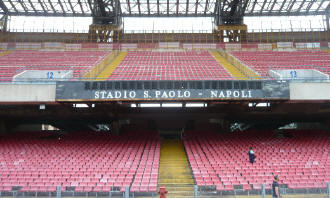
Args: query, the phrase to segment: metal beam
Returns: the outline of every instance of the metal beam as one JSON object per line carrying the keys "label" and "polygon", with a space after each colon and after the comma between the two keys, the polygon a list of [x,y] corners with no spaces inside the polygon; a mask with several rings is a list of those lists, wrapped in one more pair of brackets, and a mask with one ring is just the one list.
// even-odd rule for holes
{"label": "metal beam", "polygon": [[148,15],[150,15],[150,4],[149,0],[147,0],[147,3]]}
{"label": "metal beam", "polygon": [[66,13],[63,6],[61,2],[61,0],[58,0],[58,2],[64,14],[65,13]]}
{"label": "metal beam", "polygon": [[127,3],[129,14],[131,14],[130,0],[125,1],[127,2]]}
{"label": "metal beam", "polygon": [[18,1],[26,13],[27,11],[28,13],[28,10],[22,0],[18,0]]}
{"label": "metal beam", "polygon": [[49,3],[54,13],[56,13],[56,11],[51,1],[52,0],[48,0]]}
{"label": "metal beam", "polygon": [[206,14],[208,8],[208,4],[209,2],[210,1],[206,0],[205,5],[204,14]]}
{"label": "metal beam", "polygon": [[250,12],[250,13],[254,13],[253,12],[255,8],[256,3],[257,5],[257,0],[254,1],[251,11]]}
{"label": "metal beam", "polygon": [[293,0],[291,3],[291,5],[290,5],[288,10],[287,8],[287,12],[291,12],[292,8],[296,1],[297,0]]}
{"label": "metal beam", "polygon": [[169,15],[169,0],[167,0],[167,15]]}
{"label": "metal beam", "polygon": [[188,15],[189,5],[189,0],[187,0],[186,5],[186,15]]}
{"label": "metal beam", "polygon": [[160,15],[160,11],[159,6],[160,2],[159,4],[159,0],[157,0],[157,14]]}
{"label": "metal beam", "polygon": [[71,0],[68,0],[68,2],[72,11],[73,14],[75,14],[75,11],[73,6],[71,2]]}
{"label": "metal beam", "polygon": [[273,12],[272,11],[274,7],[277,2],[277,0],[272,0],[274,1],[269,11],[269,12]]}
{"label": "metal beam", "polygon": [[84,10],[82,5],[81,0],[78,0],[78,3],[80,7],[82,14],[84,14]]}
{"label": "metal beam", "polygon": [[140,1],[141,0],[137,0],[138,10],[139,14],[141,14]]}
{"label": "metal beam", "polygon": [[304,5],[306,1],[307,0],[303,0],[298,9],[297,12],[300,12],[301,9]]}
{"label": "metal beam", "polygon": [[28,0],[29,2],[29,3],[36,14],[37,11],[31,1],[32,0]]}
{"label": "metal beam", "polygon": [[180,14],[179,13],[179,0],[177,0],[176,5],[176,15]]}
{"label": "metal beam", "polygon": [[8,0],[11,5],[15,11],[17,14],[18,12],[18,11],[14,4],[13,4],[11,0]]}
{"label": "metal beam", "polygon": [[282,10],[287,0],[284,0],[278,12],[281,13]]}
{"label": "metal beam", "polygon": [[8,11],[8,9],[2,0],[0,2],[0,6],[1,8],[4,12],[5,13],[9,12]]}
{"label": "metal beam", "polygon": [[196,0],[195,7],[195,14],[197,14],[198,6],[198,0]]}
{"label": "metal beam", "polygon": [[268,0],[264,0],[262,7],[259,13],[262,13],[264,10],[264,6],[266,5],[267,1]]}

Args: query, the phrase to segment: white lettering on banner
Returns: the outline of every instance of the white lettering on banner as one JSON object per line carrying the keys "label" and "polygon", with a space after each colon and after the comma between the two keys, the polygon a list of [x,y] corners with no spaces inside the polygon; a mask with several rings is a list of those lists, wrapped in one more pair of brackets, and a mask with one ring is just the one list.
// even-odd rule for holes
{"label": "white lettering on banner", "polygon": [[45,48],[62,48],[64,44],[59,42],[45,42],[44,45]]}
{"label": "white lettering on banner", "polygon": [[124,43],[122,45],[121,43],[121,48],[124,49],[136,49],[137,48],[137,44],[129,44],[125,43],[127,44]]}
{"label": "white lettering on banner", "polygon": [[41,49],[41,43],[16,43],[16,49]]}
{"label": "white lettering on banner", "polygon": [[261,50],[272,50],[272,44],[267,43],[269,44],[264,43],[266,44],[258,44],[258,49]]}
{"label": "white lettering on banner", "polygon": [[0,49],[7,49],[8,47],[8,43],[0,43]]}
{"label": "white lettering on banner", "polygon": [[232,91],[230,90],[224,91],[220,91],[214,90],[212,91],[211,92],[211,98],[252,98],[252,93],[249,89],[249,91],[245,90],[236,90]]}
{"label": "white lettering on banner", "polygon": [[293,43],[291,42],[277,42],[277,47],[280,48],[293,48]]}
{"label": "white lettering on banner", "polygon": [[66,49],[81,49],[82,47],[82,45],[80,44],[67,44],[65,45]]}
{"label": "white lettering on banner", "polygon": [[225,44],[225,49],[228,50],[240,50],[241,48],[241,44]]}
{"label": "white lettering on banner", "polygon": [[320,48],[320,43],[296,43],[296,48],[299,49],[311,49]]}
{"label": "white lettering on banner", "polygon": [[113,49],[113,44],[98,44],[98,48],[101,49]]}

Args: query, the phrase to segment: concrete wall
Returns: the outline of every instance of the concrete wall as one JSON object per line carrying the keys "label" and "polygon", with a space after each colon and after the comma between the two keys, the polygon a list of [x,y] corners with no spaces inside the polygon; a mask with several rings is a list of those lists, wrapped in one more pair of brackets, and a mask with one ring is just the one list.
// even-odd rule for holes
{"label": "concrete wall", "polygon": [[54,84],[45,85],[45,84],[41,85],[37,84],[0,84],[0,102],[55,102],[56,85]]}
{"label": "concrete wall", "polygon": [[293,100],[330,100],[330,83],[291,83],[290,86],[290,99]]}

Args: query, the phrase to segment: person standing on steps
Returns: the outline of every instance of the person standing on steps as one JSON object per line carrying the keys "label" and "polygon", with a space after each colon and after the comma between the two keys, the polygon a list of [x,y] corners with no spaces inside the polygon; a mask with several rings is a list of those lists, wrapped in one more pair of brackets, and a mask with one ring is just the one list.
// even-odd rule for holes
{"label": "person standing on steps", "polygon": [[166,194],[169,192],[167,190],[164,186],[163,184],[159,189],[158,194],[160,194],[160,198],[166,198]]}
{"label": "person standing on steps", "polygon": [[279,180],[279,178],[276,174],[276,176],[274,176],[274,180],[272,184],[272,197],[275,198],[281,198],[280,194],[279,183],[278,184]]}
{"label": "person standing on steps", "polygon": [[255,160],[256,157],[253,150],[252,151],[252,147],[250,147],[249,150],[248,154],[249,156],[249,160],[251,164],[253,164]]}

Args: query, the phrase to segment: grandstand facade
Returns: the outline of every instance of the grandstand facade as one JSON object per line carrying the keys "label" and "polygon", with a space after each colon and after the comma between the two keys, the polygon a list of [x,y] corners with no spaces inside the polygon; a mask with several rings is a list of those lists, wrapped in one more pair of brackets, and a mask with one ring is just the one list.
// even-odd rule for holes
{"label": "grandstand facade", "polygon": [[[250,0],[152,1],[108,0],[88,1],[82,0],[60,1],[1,0],[0,6],[0,196],[31,197],[71,197],[75,196],[98,197],[157,197],[159,187],[164,185],[168,191],[167,198],[224,197],[263,197],[272,193],[272,183],[275,175],[280,176],[280,193],[288,197],[330,197],[330,118],[330,40],[329,20],[330,6],[327,0],[303,1],[272,0],[268,1]],[[71,17],[88,17],[93,19],[86,32],[25,31],[13,31],[10,27],[11,18],[16,16]],[[213,20],[213,31],[177,31],[139,30],[127,32],[123,20],[135,16],[138,23],[143,23],[143,17],[168,17],[168,21],[180,17],[208,17]],[[244,17],[276,17],[281,16],[323,16],[323,26],[316,29],[279,29],[252,31],[244,22]],[[257,157],[255,163],[251,164],[248,159],[248,148],[252,146]]]}

